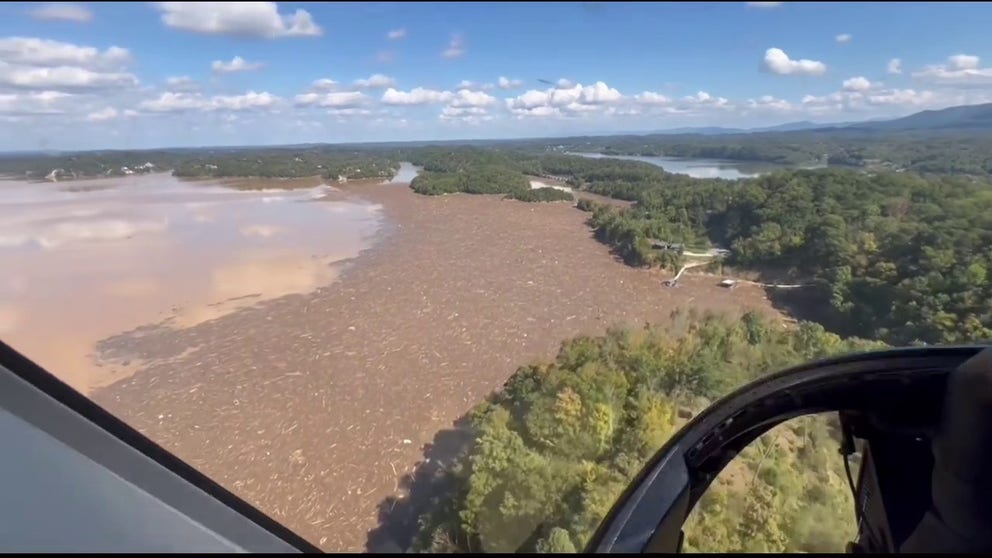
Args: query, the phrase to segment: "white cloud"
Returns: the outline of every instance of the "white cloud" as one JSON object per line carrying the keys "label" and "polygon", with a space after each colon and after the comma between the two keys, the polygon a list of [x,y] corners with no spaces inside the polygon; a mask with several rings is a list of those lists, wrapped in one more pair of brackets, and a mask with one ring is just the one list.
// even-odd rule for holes
{"label": "white cloud", "polygon": [[764,67],[770,72],[781,75],[821,75],[826,72],[826,67],[822,62],[806,59],[792,60],[782,49],[772,47],[766,50],[764,61]]}
{"label": "white cloud", "polygon": [[131,62],[131,55],[128,50],[117,46],[112,46],[103,51],[93,47],[82,46],[53,40],[23,37],[8,37],[0,39],[0,61],[10,64],[53,67],[58,66],[74,66],[93,70],[110,69],[118,69]]}
{"label": "white cloud", "polygon": [[500,88],[505,90],[510,89],[520,88],[523,84],[522,80],[516,79],[510,79],[503,76],[499,76],[497,83]]}
{"label": "white cloud", "polygon": [[463,122],[474,124],[494,119],[486,109],[478,107],[456,107],[448,106],[443,109],[440,115],[440,120]]}
{"label": "white cloud", "polygon": [[497,102],[496,98],[482,91],[474,91],[467,89],[461,89],[455,94],[450,103],[450,106],[455,108],[476,107],[481,107],[490,106]]}
{"label": "white cloud", "polygon": [[166,92],[161,94],[158,98],[144,101],[138,105],[140,109],[149,112],[164,112],[207,111],[221,110],[234,111],[269,108],[276,106],[282,99],[267,92],[258,93],[253,90],[241,95],[206,97],[197,93],[184,93]]}
{"label": "white cloud", "polygon": [[582,94],[581,99],[584,104],[597,104],[614,102],[622,98],[621,93],[616,89],[610,87],[601,81],[597,81],[594,85],[582,88]]}
{"label": "white cloud", "polygon": [[815,113],[830,112],[856,112],[869,110],[873,107],[895,106],[910,108],[918,108],[940,104],[948,105],[957,104],[946,97],[942,99],[933,92],[924,90],[920,91],[912,89],[877,89],[878,84],[871,84],[872,89],[866,90],[856,90],[848,89],[821,96],[807,95],[803,97],[802,102],[803,107]]}
{"label": "white cloud", "polygon": [[191,110],[203,110],[209,105],[209,101],[201,95],[185,93],[166,92],[161,94],[158,98],[144,101],[138,105],[141,110],[152,112],[181,112]]}
{"label": "white cloud", "polygon": [[913,89],[897,89],[891,90],[881,91],[875,94],[868,95],[865,100],[872,105],[887,105],[920,106],[927,105],[937,100],[936,95],[930,91],[917,91]]}
{"label": "white cloud", "polygon": [[103,109],[92,112],[86,116],[86,120],[92,122],[101,122],[116,119],[118,116],[118,111],[112,107],[107,106]]}
{"label": "white cloud", "polygon": [[912,74],[914,78],[945,85],[957,85],[961,86],[976,85],[984,85],[992,83],[992,68],[980,68],[980,57],[972,55],[958,54],[948,57],[946,65],[932,65]]}
{"label": "white cloud", "polygon": [[835,37],[836,42],[843,44],[849,43],[853,39],[852,35],[847,33],[839,34]]}
{"label": "white cloud", "polygon": [[73,96],[66,93],[54,91],[42,91],[40,92],[4,94],[0,94],[0,114],[9,115],[29,115],[60,114],[64,113],[66,107],[60,106],[60,101],[69,99]]}
{"label": "white cloud", "polygon": [[774,8],[782,6],[785,2],[747,2],[747,7],[762,8]]}
{"label": "white cloud", "polygon": [[167,78],[165,82],[166,88],[171,91],[193,91],[199,89],[199,84],[194,80],[188,76],[173,76]]}
{"label": "white cloud", "polygon": [[323,93],[313,92],[304,93],[296,96],[293,101],[299,106],[339,107],[338,108],[359,106],[364,103],[368,98],[364,93],[353,91],[347,91],[345,92],[327,92]]}
{"label": "white cloud", "polygon": [[448,102],[455,96],[451,91],[442,91],[418,87],[406,92],[397,90],[391,87],[384,92],[381,98],[381,102],[388,105],[417,105],[433,103]]}
{"label": "white cloud", "polygon": [[699,91],[694,95],[683,97],[681,100],[684,104],[692,106],[726,107],[730,107],[730,101],[726,98],[717,96],[715,97],[704,91]]}
{"label": "white cloud", "polygon": [[452,36],[448,46],[441,54],[442,58],[453,59],[462,57],[465,53],[465,48],[463,40],[461,36],[456,34]]}
{"label": "white cloud", "polygon": [[17,88],[34,89],[68,89],[72,90],[120,88],[138,85],[138,79],[130,73],[114,72],[108,73],[91,71],[83,68],[63,66],[57,67],[29,67],[0,64],[0,84],[6,85]]}
{"label": "white cloud", "polygon": [[641,104],[648,105],[667,105],[672,103],[672,100],[667,96],[654,92],[646,91],[639,94],[634,97],[635,101]]}
{"label": "white cloud", "polygon": [[76,4],[62,3],[52,3],[42,5],[30,11],[29,14],[32,18],[40,20],[55,20],[70,21],[84,23],[92,21],[93,17],[92,13],[88,8]]}
{"label": "white cloud", "polygon": [[897,58],[893,58],[888,62],[886,70],[888,74],[902,74],[902,64],[901,59]]}
{"label": "white cloud", "polygon": [[362,116],[366,116],[373,113],[370,109],[355,107],[347,107],[343,108],[333,108],[327,111],[329,114],[341,117]]}
{"label": "white cloud", "polygon": [[359,79],[354,81],[353,85],[358,88],[379,89],[387,87],[392,87],[396,85],[394,78],[381,74],[374,74],[366,79]]}
{"label": "white cloud", "polygon": [[310,89],[314,91],[331,91],[336,89],[341,85],[336,81],[331,79],[325,78],[316,80],[311,83]]}
{"label": "white cloud", "polygon": [[978,68],[980,60],[978,56],[962,54],[949,56],[948,60],[950,67],[955,70],[972,70]]}
{"label": "white cloud", "polygon": [[604,112],[610,104],[621,101],[624,96],[617,90],[610,87],[601,80],[591,85],[585,86],[577,84],[569,88],[560,87],[563,83],[559,82],[559,87],[551,88],[543,91],[537,90],[529,90],[519,96],[505,100],[506,105],[512,114],[523,117],[528,116],[544,117],[573,115],[583,113]]}
{"label": "white cloud", "polygon": [[160,2],[155,5],[162,12],[161,19],[166,26],[196,33],[226,35],[250,38],[312,37],[322,35],[323,29],[314,22],[309,12],[299,9],[292,15],[279,14],[277,4],[273,2]]}
{"label": "white cloud", "polygon": [[793,110],[793,105],[787,100],[776,98],[770,95],[764,95],[756,99],[748,99],[746,103],[747,107],[752,109],[778,111],[784,112]]}
{"label": "white cloud", "polygon": [[842,85],[843,91],[866,91],[872,88],[873,84],[866,78],[861,76],[856,76],[843,81]]}
{"label": "white cloud", "polygon": [[398,28],[400,29],[390,30],[387,34],[387,38],[391,40],[398,40],[404,38],[406,35],[406,28]]}
{"label": "white cloud", "polygon": [[388,63],[393,61],[395,54],[391,51],[387,51],[379,51],[376,56],[376,60],[381,63]]}
{"label": "white cloud", "polygon": [[496,86],[491,83],[479,83],[468,80],[463,80],[455,87],[458,89],[466,89],[475,91],[480,90],[486,91],[493,90]]}
{"label": "white cloud", "polygon": [[231,73],[258,70],[265,65],[260,62],[250,62],[239,56],[235,56],[230,62],[225,62],[218,60],[213,61],[211,65],[212,70],[216,73]]}
{"label": "white cloud", "polygon": [[211,98],[211,109],[234,110],[243,110],[259,108],[269,108],[280,102],[280,98],[267,92],[258,93],[250,91],[243,95],[225,96],[215,96]]}
{"label": "white cloud", "polygon": [[560,78],[556,83],[556,87],[559,89],[567,89],[571,88],[575,85],[571,80],[564,78]]}

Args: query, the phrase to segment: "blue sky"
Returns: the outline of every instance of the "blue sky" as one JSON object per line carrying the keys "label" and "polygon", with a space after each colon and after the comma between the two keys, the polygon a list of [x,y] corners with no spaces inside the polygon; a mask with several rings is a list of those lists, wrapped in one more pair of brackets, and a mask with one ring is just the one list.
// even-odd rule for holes
{"label": "blue sky", "polygon": [[827,122],[898,116],[925,109],[992,100],[992,54],[986,32],[992,23],[992,6],[979,4],[905,3],[581,3],[174,3],[0,4],[0,150],[51,148],[75,149],[515,137],[654,130],[687,126],[761,126],[799,120]]}

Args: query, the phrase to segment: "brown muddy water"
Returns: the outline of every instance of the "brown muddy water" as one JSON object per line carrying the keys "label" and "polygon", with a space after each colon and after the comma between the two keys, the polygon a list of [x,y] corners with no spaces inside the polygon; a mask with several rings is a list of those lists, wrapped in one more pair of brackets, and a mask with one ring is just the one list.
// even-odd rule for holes
{"label": "brown muddy water", "polygon": [[94,348],[100,339],[147,324],[187,327],[228,314],[239,308],[288,294],[305,293],[333,281],[342,261],[355,257],[368,244],[381,223],[380,205],[349,198],[334,198],[335,189],[326,185],[292,190],[266,188],[241,191],[216,184],[184,182],[164,173],[121,178],[57,183],[0,182],[0,338],[83,393],[125,377],[142,363],[103,358]]}

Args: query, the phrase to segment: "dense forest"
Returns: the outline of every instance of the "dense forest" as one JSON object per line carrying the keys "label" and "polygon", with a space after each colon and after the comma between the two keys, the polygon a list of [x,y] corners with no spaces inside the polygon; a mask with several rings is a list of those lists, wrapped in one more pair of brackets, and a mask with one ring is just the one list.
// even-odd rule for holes
{"label": "dense forest", "polygon": [[173,174],[180,177],[253,177],[272,178],[320,176],[334,181],[341,177],[352,179],[373,178],[391,178],[399,170],[399,161],[392,158],[387,153],[373,152],[313,150],[294,150],[289,153],[284,152],[234,153],[218,156],[201,157],[183,161],[175,167]]}
{"label": "dense forest", "polygon": [[583,187],[638,202],[628,211],[585,203],[598,238],[612,245],[629,264],[677,266],[682,260],[652,248],[652,238],[694,246],[712,243],[732,249],[728,263],[804,283],[807,299],[820,307],[830,325],[859,336],[883,339],[894,344],[963,342],[992,337],[992,284],[987,272],[992,266],[992,186],[971,179],[889,172],[869,173],[835,169],[781,171],[742,181],[696,180],[665,176],[636,187],[625,181],[605,182]]}
{"label": "dense forest", "polygon": [[[448,491],[438,495],[432,510],[422,517],[414,550],[447,552],[580,551],[624,488],[652,454],[680,427],[686,412],[697,412],[728,391],[765,373],[827,355],[882,347],[880,343],[841,338],[812,323],[801,322],[797,329],[785,330],[751,312],[738,319],[680,311],[664,326],[611,330],[603,337],[581,337],[565,342],[554,362],[520,367],[499,392],[469,413],[474,442],[446,473]],[[777,428],[746,449],[718,479],[697,506],[687,525],[687,551],[840,552],[854,532],[853,506],[830,416],[798,418]]]}
{"label": "dense forest", "polygon": [[335,146],[317,146],[296,148],[284,147],[262,148],[185,149],[140,151],[110,151],[52,155],[11,155],[0,158],[0,174],[31,179],[41,179],[56,171],[58,180],[112,176],[154,171],[171,171],[176,176],[188,178],[253,177],[270,178],[290,178],[319,176],[334,180],[341,176],[354,179],[392,177],[399,168],[399,160],[391,157],[392,152],[387,150],[359,149]]}
{"label": "dense forest", "polygon": [[409,152],[402,155],[424,169],[411,183],[411,188],[418,193],[428,195],[439,195],[460,192],[474,194],[504,194],[506,198],[532,202],[571,201],[575,198],[571,193],[548,187],[532,189],[527,175],[538,175],[542,172],[540,162],[533,154],[517,153],[499,150],[472,148],[448,149],[433,149],[429,148]]}

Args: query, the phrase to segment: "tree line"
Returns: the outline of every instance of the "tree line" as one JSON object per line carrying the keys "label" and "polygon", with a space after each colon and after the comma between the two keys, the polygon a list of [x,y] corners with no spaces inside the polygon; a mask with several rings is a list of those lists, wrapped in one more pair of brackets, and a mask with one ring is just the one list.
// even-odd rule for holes
{"label": "tree line", "polygon": [[[718,397],[768,371],[835,354],[882,347],[880,343],[838,337],[814,323],[804,322],[788,331],[752,312],[734,321],[724,316],[677,310],[666,325],[611,329],[604,337],[580,337],[564,342],[555,360],[519,368],[500,391],[469,413],[474,441],[445,472],[447,491],[437,495],[432,509],[422,517],[413,550],[437,552],[570,552],[582,549],[609,509],[644,464],[685,421],[686,411],[697,413]],[[853,504],[837,449],[836,422],[828,416],[802,418],[777,428],[743,451],[697,505],[687,525],[687,551],[838,552],[854,533]]]}
{"label": "tree line", "polygon": [[728,263],[808,284],[808,298],[819,305],[826,320],[850,333],[897,344],[965,342],[992,337],[992,285],[987,274],[992,264],[992,186],[964,177],[888,172],[867,173],[841,169],[782,170],[750,180],[728,181],[663,177],[638,186],[621,180],[584,184],[583,188],[638,202],[626,210],[586,203],[597,237],[613,246],[629,265],[678,267],[682,260],[652,248],[650,238],[693,245],[716,244],[732,249]]}

